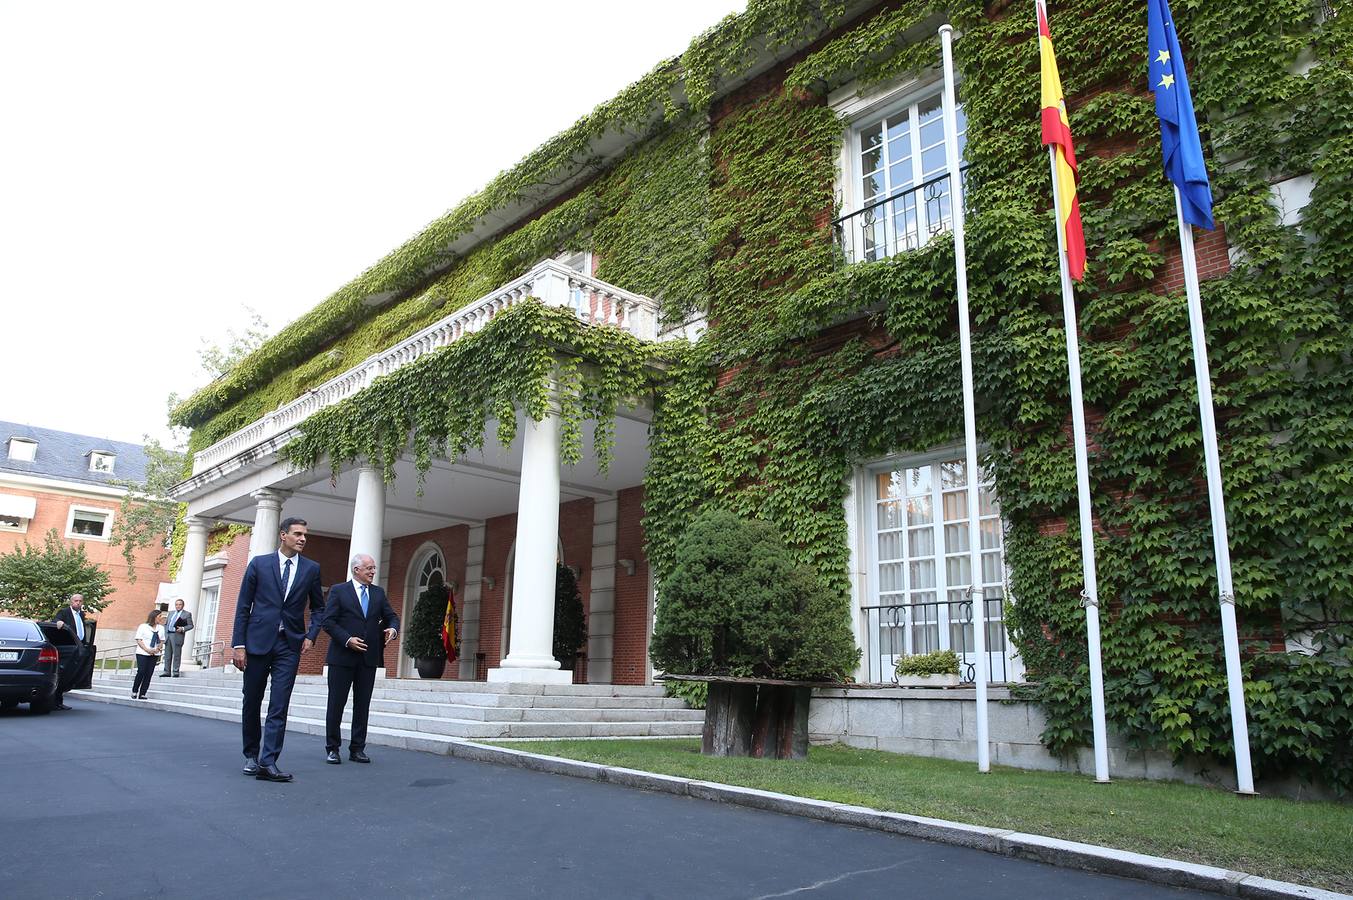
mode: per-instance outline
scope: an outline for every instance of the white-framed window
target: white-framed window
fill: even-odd
[[[0,494],[0,531],[15,533],[26,533],[30,522],[36,514],[36,499],[28,496],[7,494]]]
[[[89,468],[90,472],[109,474],[113,473],[114,469],[116,456],[112,453],[97,451],[92,451],[89,455],[90,459]]]
[[[29,519],[23,517],[7,515],[0,513],[0,531],[6,532],[27,533]]]
[[[929,454],[888,459],[865,467],[863,536],[867,589],[862,595],[864,665],[867,681],[890,682],[896,662],[902,656],[951,649],[959,655],[963,680],[971,681],[975,671],[973,620],[980,615],[984,622],[991,681],[1013,681],[1022,678],[1022,666],[1004,631],[1004,606],[1007,596],[1003,538],[1004,527],[989,473],[983,473],[978,485],[981,572],[973,582],[967,512],[968,477],[962,449],[949,449]],[[970,600],[969,586],[979,589],[982,599],[977,610]]]
[[[579,250],[577,251],[565,251],[556,257],[556,261],[573,270],[590,277],[592,273],[592,252],[587,250]]]
[[[934,79],[886,85],[861,93],[850,87],[833,94],[832,107],[849,122],[842,150],[840,194],[843,206],[837,229],[849,262],[872,261],[922,247],[935,235],[952,229],[953,221],[942,100],[942,82]],[[960,104],[955,111],[960,160],[966,147],[966,117]]]
[[[8,442],[8,458],[15,461],[31,462],[35,459],[36,451],[38,445],[36,441],[20,438],[11,438]]]
[[[77,506],[71,505],[68,517],[66,537],[90,540],[108,540],[113,517],[113,509]]]

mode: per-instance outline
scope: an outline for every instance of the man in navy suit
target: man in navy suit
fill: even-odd
[[[350,690],[353,696],[353,713],[348,759],[360,763],[369,763],[370,759],[364,752],[370,703],[377,668],[383,665],[383,648],[398,634],[399,620],[389,604],[384,590],[373,582],[377,567],[371,556],[359,553],[353,556],[351,562],[351,580],[330,588],[321,625],[332,638],[327,654],[328,676],[328,697],[326,721],[326,763],[340,764],[341,720]]]
[[[250,560],[243,578],[236,610],[232,641],[234,666],[244,673],[242,718],[244,773],[265,781],[291,782],[292,775],[279,770],[276,763],[284,742],[288,708],[302,650],[311,649],[322,623],[323,599],[318,564],[301,556],[307,540],[308,528],[304,519],[288,518],[280,523],[280,547],[277,553],[262,554]],[[265,727],[260,726],[260,708],[271,675],[271,694]],[[308,631],[304,614],[307,606],[312,612]]]

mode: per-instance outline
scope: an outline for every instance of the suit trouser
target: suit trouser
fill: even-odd
[[[284,743],[289,703],[297,672],[300,655],[299,647],[293,646],[286,635],[279,631],[270,652],[260,654],[248,653],[243,678],[242,732],[244,756],[257,759],[260,767],[275,764]],[[260,724],[260,713],[263,696],[268,684],[271,676],[271,691],[265,727]]]
[[[166,636],[163,673],[168,674],[178,674],[181,666],[183,649],[186,638],[186,632],[174,632]]]
[[[373,693],[376,668],[368,665],[350,666],[340,666],[330,665],[328,677],[328,698],[326,720],[326,751],[337,751],[341,743],[341,720],[350,690],[353,696],[353,712],[349,752],[356,752],[364,750],[367,735],[370,701]]]

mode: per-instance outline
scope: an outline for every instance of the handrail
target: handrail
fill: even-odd
[[[227,644],[223,639],[209,642],[205,641],[196,642],[194,646],[193,659],[205,669],[213,668],[212,660],[215,656],[219,648],[221,655],[221,665],[223,669],[228,667],[230,661],[224,652]]]
[[[111,648],[101,648],[95,656],[94,667],[103,672],[109,668],[109,660],[116,660],[118,665],[110,667],[119,672],[123,667],[121,663],[122,658],[128,655],[134,655],[137,648],[136,644],[126,645],[126,646]]]

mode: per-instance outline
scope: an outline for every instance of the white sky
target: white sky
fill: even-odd
[[[736,0],[602,0],[486,2],[389,0],[378,3],[233,0],[227,2],[0,2],[0,332],[6,364],[0,387],[0,419],[131,442],[148,435],[169,443],[165,400],[172,390],[187,396],[207,381],[197,358],[203,339],[223,342],[225,328],[244,329],[249,306],[261,312],[273,334],[540,144],[689,43],[696,34],[746,5]]]

